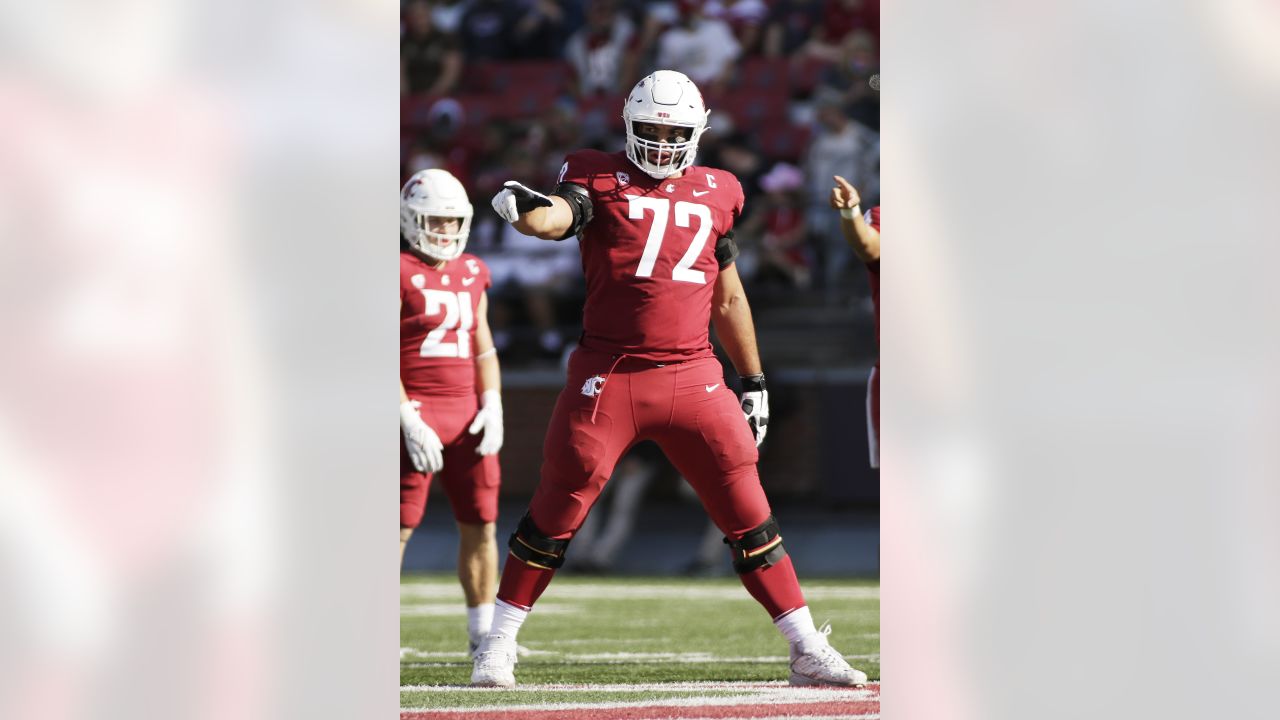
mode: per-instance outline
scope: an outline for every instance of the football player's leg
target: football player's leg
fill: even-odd
[[[555,572],[563,563],[567,546],[603,489],[617,461],[632,441],[632,433],[623,431],[630,426],[629,420],[622,422],[603,405],[592,422],[592,405],[575,401],[576,388],[563,392],[548,427],[540,481],[528,510],[509,542],[510,555],[505,567],[498,593],[500,600],[518,607],[530,608],[547,586]],[[618,385],[619,375],[610,379]],[[615,399],[624,400],[620,391]],[[626,403],[612,403],[622,408]]]
[[[677,406],[670,427],[659,439],[659,443],[696,492],[712,519],[724,534],[734,554],[734,568],[749,593],[775,618],[804,605],[804,599],[756,471],[758,455],[754,439],[733,393],[722,386],[708,393],[705,388],[722,381],[721,367],[713,361],[688,368],[692,386],[683,378],[679,383]]]
[[[445,461],[441,479],[449,498],[459,530],[458,577],[464,593],[467,608],[470,648],[473,652],[483,637],[489,633],[494,611],[494,600],[497,578],[498,555],[496,537],[496,523],[500,482],[500,470],[497,455],[481,456],[475,452],[479,437],[465,435],[444,450]]]
[[[400,463],[401,485],[400,516],[400,535],[401,545],[400,562],[402,567],[406,547],[414,529],[419,525],[424,513],[431,476],[416,472],[408,455],[402,438]]]
[[[789,556],[786,551],[780,529],[770,510],[755,468],[757,456],[754,441],[731,392],[725,391],[719,399],[701,402],[677,424],[661,444],[695,490],[730,546],[733,566],[745,588],[762,605],[791,645],[791,683],[799,685],[819,684],[848,685],[866,683],[866,675],[852,668],[827,642],[828,628],[820,632],[814,625]]]

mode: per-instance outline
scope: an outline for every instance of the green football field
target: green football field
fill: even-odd
[[[518,639],[530,652],[519,660],[516,690],[471,689],[463,596],[454,575],[404,575],[401,588],[401,707],[405,710],[454,712],[464,707],[494,713],[499,708],[590,708],[592,703],[626,704],[635,701],[689,703],[725,701],[752,692],[777,695],[786,689],[788,646],[764,612],[735,579],[557,577],[538,603]],[[877,580],[801,580],[816,623],[831,622],[830,642],[856,667],[865,671],[873,682],[879,680],[879,585]],[[791,695],[766,698],[758,702],[792,702]],[[878,684],[874,713],[856,713],[860,717],[878,717]],[[588,713],[587,717],[606,717],[607,712]]]

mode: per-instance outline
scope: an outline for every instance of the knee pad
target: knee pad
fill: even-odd
[[[544,569],[557,569],[563,565],[565,551],[569,543],[569,539],[559,540],[548,537],[534,525],[527,511],[509,540],[509,548],[511,555],[531,566]]]
[[[727,537],[723,541],[731,547],[733,568],[740,575],[759,568],[767,568],[780,562],[787,554],[782,542],[779,525],[771,514],[766,521],[734,542]]]

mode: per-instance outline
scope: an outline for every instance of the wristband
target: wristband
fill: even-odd
[[[757,375],[740,376],[743,392],[752,392],[761,391],[766,390],[765,377],[762,373]]]
[[[862,214],[859,206],[855,206],[852,208],[844,208],[840,209],[840,216],[845,219],[852,220],[857,216]]]

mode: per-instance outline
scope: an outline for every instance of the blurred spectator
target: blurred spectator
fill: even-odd
[[[564,54],[576,72],[578,96],[585,96],[598,93],[621,94],[633,84],[636,43],[635,27],[631,20],[620,11],[616,0],[591,0],[587,6],[586,25],[570,38]]]
[[[739,180],[744,190],[745,202],[745,209],[749,214],[760,191],[759,181],[764,171],[764,161],[752,145],[748,136],[743,132],[734,132],[721,139],[715,147],[715,154],[707,156],[702,162],[709,166],[721,168],[732,172]]]
[[[769,14],[769,6],[762,0],[727,0],[723,2],[710,2],[706,9],[708,16],[717,17],[727,22],[730,26],[740,46],[744,56],[753,56],[761,53],[764,26]]]
[[[848,115],[856,121],[874,130],[879,130],[879,93],[871,87],[871,79],[878,71],[875,43],[870,34],[864,31],[857,31],[846,37],[842,45],[841,61],[824,69],[818,79],[817,93],[839,98]]]
[[[515,8],[502,0],[475,0],[462,16],[458,32],[465,55],[469,61],[480,60],[500,60],[509,57],[511,29],[515,19],[514,14]]]
[[[817,132],[809,148],[806,166],[808,178],[809,215],[808,222],[810,229],[820,241],[823,255],[824,283],[828,300],[834,301],[840,275],[848,261],[851,253],[840,232],[838,214],[831,212],[827,200],[833,176],[838,174],[848,179],[860,191],[863,207],[879,205],[879,138],[877,133],[849,119],[844,111],[840,96],[821,94],[816,100]]]
[[[872,53],[878,43],[879,27],[879,4],[873,0],[826,0],[822,23],[813,33],[803,48],[803,52],[810,57],[831,63],[839,62],[842,58],[844,41],[855,33],[863,33],[872,42]]]
[[[672,69],[682,72],[697,84],[705,95],[716,95],[724,89],[732,78],[734,68],[733,63],[742,52],[728,24],[722,20],[705,17],[703,0],[680,0],[676,4],[679,15],[679,21],[658,36],[655,64],[659,69]]]
[[[776,0],[771,9],[765,31],[765,54],[769,57],[796,57],[798,52],[810,39],[822,24],[825,10],[822,0]]]
[[[583,24],[582,0],[522,0],[511,5],[517,6],[509,38],[511,45],[510,57],[529,59],[557,59],[561,57],[568,37]]]
[[[431,4],[431,11],[435,26],[440,30],[447,33],[456,34],[460,26],[462,17],[471,5],[472,0],[435,0]]]
[[[401,94],[412,94],[444,95],[450,93],[457,83],[462,67],[462,55],[455,37],[439,30],[433,24],[431,8],[427,0],[413,0],[405,6],[404,31],[401,40]]]
[[[754,286],[772,284],[796,288],[808,288],[811,282],[813,262],[806,242],[808,231],[805,216],[805,176],[799,167],[786,163],[777,163],[760,181],[761,188],[767,193],[740,229],[740,233],[749,238],[759,238],[759,243],[750,243],[757,248],[757,265],[754,275]]]
[[[522,234],[506,223],[499,223],[497,249],[483,257],[490,269],[493,285],[491,293],[491,322],[495,343],[502,352],[518,339],[513,332],[513,316],[519,311],[526,315],[535,335],[532,339],[539,351],[547,357],[559,356],[566,340],[559,330],[556,312],[557,302],[577,288],[582,281],[581,263],[576,237],[553,242]],[[540,153],[532,152],[539,141],[539,131],[530,131],[516,145],[509,144],[504,157],[504,167],[495,174],[502,180],[513,178],[538,178],[534,187],[546,187],[554,177],[547,178],[538,171],[545,165]]]

